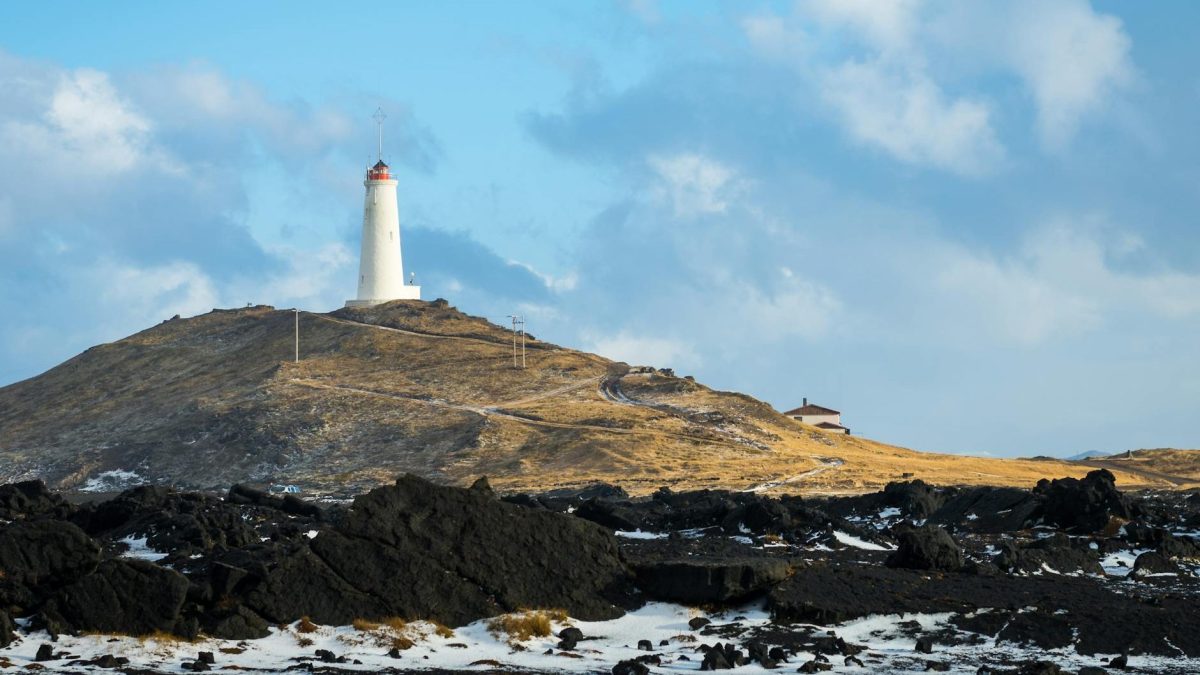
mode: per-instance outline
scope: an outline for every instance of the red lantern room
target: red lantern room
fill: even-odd
[[[375,165],[368,169],[367,174],[367,180],[390,180],[390,171],[388,165],[381,160],[379,160]]]

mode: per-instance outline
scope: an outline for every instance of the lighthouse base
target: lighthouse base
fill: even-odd
[[[355,308],[370,307],[382,304],[396,300],[421,300],[420,286],[412,285],[404,285],[403,292],[394,297],[382,299],[360,299],[348,300],[345,305],[348,308]]]

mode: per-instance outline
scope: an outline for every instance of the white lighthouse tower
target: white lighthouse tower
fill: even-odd
[[[420,299],[420,287],[404,281],[397,197],[397,181],[391,177],[389,166],[382,161],[382,123],[385,116],[380,109],[374,116],[379,126],[379,154],[376,163],[366,171],[365,196],[357,299],[347,301],[347,307],[366,307],[400,299]]]

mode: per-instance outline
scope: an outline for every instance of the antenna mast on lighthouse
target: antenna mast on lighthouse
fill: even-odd
[[[372,117],[376,121],[378,129],[378,151],[377,160],[382,162],[382,125],[387,116],[380,106]]]

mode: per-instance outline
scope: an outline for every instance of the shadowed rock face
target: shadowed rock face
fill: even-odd
[[[889,567],[924,570],[956,571],[963,567],[963,557],[959,546],[945,530],[938,526],[926,525],[921,527],[904,530],[898,535],[899,544],[897,549],[888,559],[886,563]]]
[[[497,500],[489,490],[437,486],[413,476],[403,476],[392,486],[378,488],[357,499],[332,529],[323,531],[308,546],[284,553],[268,551],[268,572],[255,582],[248,581],[247,604],[273,621],[292,621],[305,614],[322,623],[346,623],[357,617],[411,616],[432,618],[453,626],[524,607],[560,607],[585,620],[613,619],[623,613],[618,606],[631,586],[613,535],[592,523],[544,511],[530,510]]]
[[[1082,479],[1067,478],[1050,481],[1040,481],[1033,492],[1041,498],[1043,519],[1048,523],[1073,533],[1087,533],[1100,531],[1105,528],[1113,517],[1128,520],[1132,515],[1129,500],[1115,487],[1115,477],[1107,470],[1102,469],[1092,472]]]

